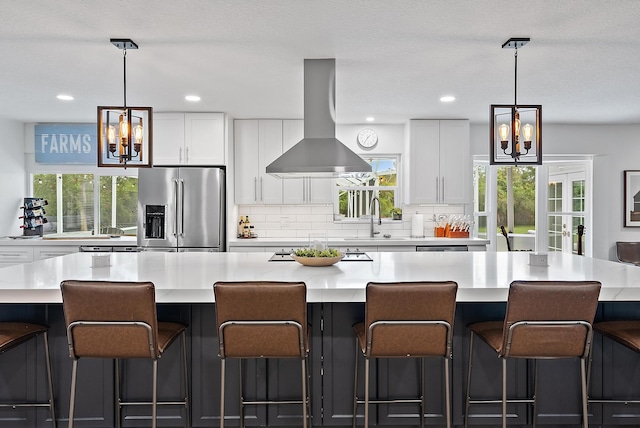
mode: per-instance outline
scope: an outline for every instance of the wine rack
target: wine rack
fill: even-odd
[[[24,198],[22,207],[23,215],[19,218],[23,221],[23,225],[19,226],[23,229],[23,236],[43,236],[43,225],[48,222],[44,216],[46,213],[44,207],[48,204],[47,200],[40,198],[34,198]]]

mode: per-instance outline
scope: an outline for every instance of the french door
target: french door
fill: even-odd
[[[547,231],[548,241],[548,251],[558,251],[576,254],[578,253],[579,226],[584,226],[586,222],[586,175],[586,169],[584,164],[578,163],[572,164],[554,164],[549,166],[549,176],[547,213],[548,217]]]

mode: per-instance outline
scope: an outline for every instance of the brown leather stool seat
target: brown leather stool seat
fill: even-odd
[[[19,345],[41,335],[43,339],[47,376],[49,399],[47,403],[37,402],[13,403],[0,403],[0,407],[16,408],[17,407],[48,407],[52,418],[52,426],[56,428],[56,420],[54,400],[52,379],[50,359],[48,343],[47,327],[42,325],[22,322],[0,322],[0,355]]]
[[[620,262],[629,264],[640,265],[640,242],[625,242],[618,241],[616,244],[616,253],[617,257]]]
[[[309,330],[307,319],[306,286],[304,282],[279,282],[255,281],[253,282],[218,282],[214,284],[215,306],[221,368],[220,428],[224,428],[225,420],[225,386],[226,358],[235,358],[240,360],[240,428],[244,427],[244,405],[302,404],[302,427],[307,428],[310,417],[310,395],[308,374]],[[293,358],[301,360],[301,400],[272,400],[246,401],[243,395],[242,360],[255,358]]]
[[[606,321],[595,323],[593,329],[604,336],[615,341],[633,351],[640,353],[640,320],[616,320],[614,321]],[[606,399],[590,398],[588,402],[595,403],[599,403],[622,404],[626,405],[631,404],[640,404],[640,400],[636,399],[635,400],[627,398],[620,399],[612,398]]]
[[[115,360],[116,414],[116,427],[121,427],[121,406],[151,405],[152,410],[151,421],[153,428],[157,426],[157,405],[183,405],[186,411],[185,422],[186,427],[190,428],[188,374],[186,354],[186,326],[179,323],[157,321],[154,283],[147,282],[75,281],[76,280],[62,281],[61,286],[70,357],[73,361],[69,418],[69,428],[73,428],[78,360],[82,358],[106,358]],[[152,402],[121,402],[119,359],[140,358],[151,359],[153,363],[152,380]],[[179,337],[181,337],[182,353],[184,401],[157,402],[157,383],[158,361],[170,345]]]
[[[477,336],[493,350],[502,361],[502,427],[506,428],[507,403],[515,400],[507,400],[506,394],[507,376],[506,363],[508,358],[545,359],[580,358],[583,419],[583,427],[588,428],[586,359],[589,354],[592,336],[592,326],[596,311],[601,284],[595,281],[514,281],[510,286],[504,321],[494,321],[480,322],[469,325],[470,335],[466,401],[465,406],[465,428],[468,427],[470,404],[494,404],[497,400],[471,400],[470,393],[474,336]],[[516,401],[533,403],[534,428],[536,420],[537,373],[534,377],[534,398]]]
[[[360,402],[365,405],[364,424],[365,428],[369,427],[369,403],[416,403],[420,405],[420,423],[424,428],[425,414],[425,357],[442,357],[444,362],[445,402],[446,426],[450,427],[451,422],[450,399],[450,378],[449,361],[451,357],[452,339],[457,287],[455,281],[427,282],[368,283],[366,288],[365,321],[354,325],[356,337],[356,351],[353,402],[353,428],[356,426],[357,406]],[[377,358],[421,358],[421,396],[417,398],[409,398],[369,400],[370,360]],[[358,362],[361,353],[365,359],[365,400],[357,400],[358,375]]]

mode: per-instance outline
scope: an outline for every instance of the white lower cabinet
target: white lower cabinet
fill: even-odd
[[[0,267],[4,267],[24,263],[28,263],[33,261],[33,247],[27,246],[0,246]]]
[[[33,261],[36,261],[56,257],[62,256],[79,252],[79,247],[75,246],[49,246],[33,247]]]

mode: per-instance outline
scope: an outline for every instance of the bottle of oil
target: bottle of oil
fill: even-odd
[[[244,216],[240,216],[240,219],[238,225],[237,232],[237,236],[240,237],[238,238],[243,237],[244,229],[245,218]]]
[[[251,236],[251,226],[248,215],[245,218],[245,222],[243,228],[243,237],[246,238],[250,238]]]

